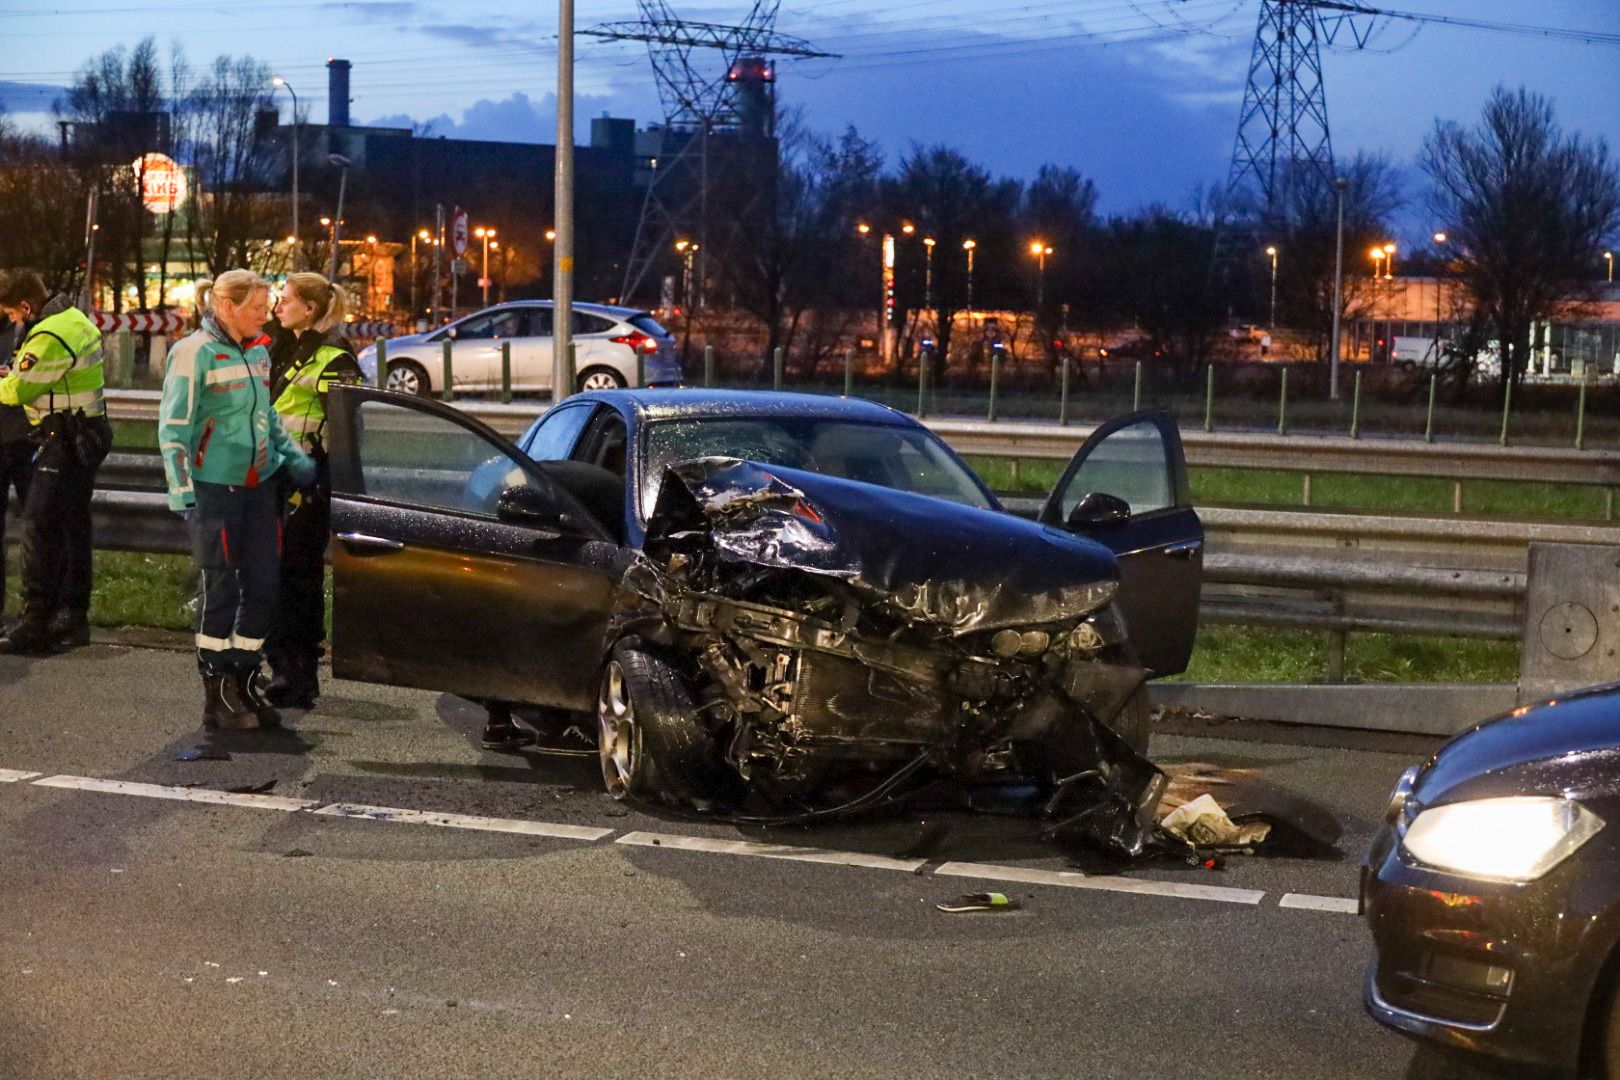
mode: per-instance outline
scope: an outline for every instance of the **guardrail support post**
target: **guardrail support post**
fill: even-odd
[[[1614,520],[1614,489],[1610,488],[1605,490],[1605,505],[1604,516],[1605,520]]]
[[[1462,514],[1463,504],[1463,484],[1461,479],[1454,481],[1453,492],[1453,513]]]
[[[853,383],[853,349],[846,348],[844,352],[844,386],[843,397],[852,397]]]
[[[1305,472],[1302,478],[1302,506],[1310,507],[1312,500],[1312,477],[1311,473]]]
[[[510,404],[512,400],[511,367],[511,344],[509,340],[501,342],[501,384],[500,401],[504,404]]]
[[[997,417],[997,398],[999,378],[1001,363],[1001,355],[999,350],[992,350],[991,360],[988,407],[987,411],[987,420],[994,422]]]
[[[1143,363],[1139,359],[1135,365],[1135,372],[1133,398],[1133,412],[1141,409],[1143,381]]]
[[[1509,425],[1513,384],[1510,376],[1504,383],[1504,399],[1501,430],[1499,444],[1505,447],[1509,442]]]
[[[1210,362],[1206,369],[1206,394],[1204,418],[1204,431],[1213,432],[1213,399],[1215,368],[1214,363]]]
[[[1288,370],[1285,366],[1281,371],[1278,423],[1278,435],[1287,435],[1287,422]]]
[[[1586,407],[1587,385],[1583,378],[1579,388],[1576,432],[1574,446],[1578,450],[1584,450],[1584,426]]]
[[[1350,438],[1359,439],[1359,411],[1361,396],[1361,373],[1358,369],[1354,375],[1352,410],[1350,429]]]
[[[1068,415],[1070,384],[1070,358],[1066,354],[1061,360],[1060,381],[1060,396],[1058,418],[1059,426],[1065,426],[1068,422]]]
[[[1434,417],[1437,389],[1437,374],[1431,374],[1425,432],[1424,437],[1425,442],[1433,443]]]
[[[454,398],[452,349],[452,342],[447,336],[442,343],[442,375],[441,400],[447,402],[452,402]]]
[[[703,384],[705,388],[712,388],[715,383],[715,353],[713,345],[704,345],[704,380]]]
[[[779,391],[783,389],[785,378],[785,355],[783,347],[777,345],[773,354],[773,389]]]
[[[387,340],[379,338],[376,343],[376,361],[375,384],[377,388],[382,389],[387,387],[388,379]]]

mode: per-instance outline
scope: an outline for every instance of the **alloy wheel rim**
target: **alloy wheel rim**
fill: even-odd
[[[605,390],[615,389],[619,387],[618,381],[610,374],[606,372],[599,371],[588,374],[582,381],[582,389],[586,391]]]
[[[390,370],[387,382],[388,389],[393,391],[411,394],[417,394],[419,390],[419,382],[414,372],[404,367],[397,367]]]
[[[609,794],[616,799],[622,799],[629,793],[630,781],[636,763],[635,716],[625,683],[623,669],[617,661],[611,661],[605,671],[598,703],[598,748],[604,783]]]

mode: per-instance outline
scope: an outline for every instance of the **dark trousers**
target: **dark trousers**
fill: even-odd
[[[324,601],[325,557],[329,527],[329,504],[326,484],[317,484],[316,493],[304,493],[296,506],[285,516],[282,539],[279,598],[276,620],[266,650],[272,666],[292,657],[305,656],[312,660],[319,657],[324,636]]]
[[[85,612],[91,603],[93,534],[90,502],[99,461],[88,465],[79,459],[70,440],[61,434],[51,434],[38,448],[23,507],[22,570],[26,617],[45,620],[59,607]],[[105,426],[106,420],[90,421]]]
[[[196,642],[200,664],[219,670],[243,670],[257,665],[275,617],[279,575],[281,530],[279,488],[274,482],[251,488],[194,481],[195,508],[190,527],[193,556],[201,572],[201,596]]]
[[[15,491],[16,509],[20,514],[26,502],[28,483],[32,470],[35,446],[25,439],[16,439],[0,443],[0,611],[4,611],[6,590],[6,563],[3,537],[5,532],[9,492]]]

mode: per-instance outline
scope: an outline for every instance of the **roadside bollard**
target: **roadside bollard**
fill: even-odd
[[[715,381],[715,353],[713,345],[704,345],[704,388],[713,388]]]
[[[987,421],[995,421],[997,417],[997,397],[1002,355],[1001,348],[992,348],[987,417]]]
[[[1350,425],[1350,438],[1359,439],[1359,409],[1361,397],[1361,379],[1362,373],[1358,370],[1354,375],[1352,410]]]
[[[1575,449],[1580,450],[1584,449],[1584,425],[1586,406],[1587,385],[1584,379],[1579,387],[1576,431],[1574,445]]]
[[[1437,374],[1431,374],[1425,432],[1424,437],[1425,442],[1433,443],[1434,417],[1437,389]]]
[[[1281,371],[1279,403],[1278,435],[1287,435],[1286,417],[1287,403],[1288,370],[1285,366]]]
[[[1137,361],[1135,367],[1135,373],[1133,399],[1133,412],[1141,409],[1143,383],[1143,365],[1141,361]]]
[[[1509,425],[1513,384],[1510,376],[1505,382],[1502,422],[1499,441],[1500,445],[1506,447],[1509,443]]]
[[[512,400],[511,371],[511,346],[510,341],[501,341],[501,384],[500,401],[504,404],[510,404]]]
[[[553,402],[569,396],[575,392],[577,381],[577,342],[570,341],[565,356],[564,373],[564,382],[560,392],[554,389],[553,396]]]
[[[1206,394],[1204,424],[1204,431],[1213,432],[1213,399],[1215,368],[1212,361],[1206,369]]]
[[[376,342],[376,368],[374,382],[376,387],[380,389],[386,389],[388,381],[387,340],[380,337]]]
[[[1068,422],[1068,416],[1070,385],[1070,359],[1066,354],[1061,360],[1060,385],[1060,395],[1058,421],[1060,426],[1065,426]]]
[[[921,417],[926,416],[929,378],[931,362],[931,350],[923,349],[919,356],[918,383],[918,394],[916,416]]]
[[[448,337],[442,342],[442,377],[441,400],[447,402],[454,402],[452,343]]]
[[[779,391],[784,388],[785,378],[785,355],[783,347],[778,346],[774,349],[773,358],[773,389]]]
[[[843,397],[852,397],[853,383],[853,350],[846,348],[844,355],[844,388]]]

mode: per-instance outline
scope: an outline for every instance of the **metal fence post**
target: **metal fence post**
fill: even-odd
[[[996,421],[998,387],[1001,364],[1001,350],[992,350],[987,415],[987,420]]]
[[[704,345],[704,388],[712,388],[715,383],[715,351],[713,345]]]
[[[1424,437],[1425,442],[1433,443],[1434,417],[1437,389],[1437,374],[1431,374],[1429,392],[1425,432]]]
[[[376,368],[374,381],[377,388],[382,389],[387,387],[388,379],[387,340],[380,337],[376,342]]]
[[[450,402],[454,400],[453,376],[452,342],[447,336],[442,343],[442,374],[441,401]]]
[[[1141,408],[1143,382],[1143,365],[1140,360],[1135,363],[1135,373],[1133,399],[1133,412]]]
[[[1509,425],[1513,384],[1510,376],[1505,383],[1504,399],[1501,430],[1499,444],[1505,447],[1509,442]]]
[[[1060,426],[1067,425],[1070,387],[1070,359],[1066,354],[1061,360],[1060,395],[1058,421]]]
[[[1352,410],[1350,425],[1350,438],[1355,439],[1359,438],[1359,410],[1361,398],[1361,379],[1362,373],[1358,370],[1354,375]]]
[[[1212,361],[1206,369],[1206,394],[1204,424],[1204,431],[1213,433],[1213,399],[1215,368]]]
[[[1287,435],[1287,420],[1286,411],[1287,405],[1288,369],[1284,366],[1281,370],[1278,423],[1278,435]]]
[[[852,396],[853,384],[853,349],[846,348],[844,355],[844,389],[843,396],[848,397]]]
[[[512,400],[511,369],[511,345],[509,340],[501,342],[501,384],[500,401],[504,404],[510,404]]]
[[[1587,386],[1583,376],[1583,380],[1579,387],[1577,421],[1574,446],[1578,450],[1584,449],[1584,426],[1586,407]]]
[[[931,361],[931,350],[923,349],[919,356],[918,383],[918,394],[916,416],[921,417],[926,416],[928,387]]]

